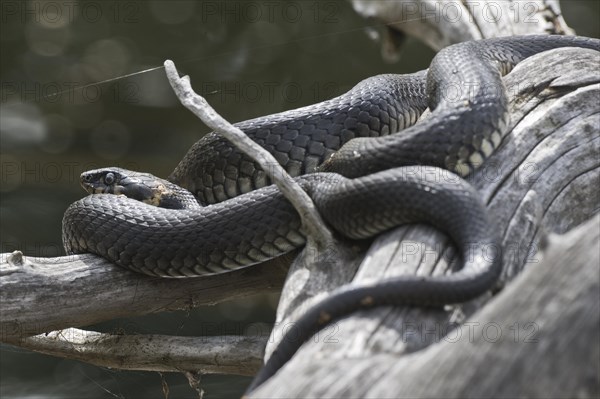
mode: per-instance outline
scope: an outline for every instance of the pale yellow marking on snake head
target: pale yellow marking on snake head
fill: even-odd
[[[154,194],[151,198],[143,200],[144,203],[154,206],[159,206],[160,202],[160,198],[155,195]]]
[[[154,194],[149,198],[142,201],[145,203],[155,206],[159,206],[161,202],[163,194],[167,194],[172,192],[164,185],[165,184],[159,183],[156,188],[155,187]]]

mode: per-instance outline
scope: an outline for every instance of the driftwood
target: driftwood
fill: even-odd
[[[598,266],[599,218],[595,217],[584,225],[563,236],[549,236],[549,251],[544,252],[544,260],[531,266],[508,287],[464,323],[449,322],[438,312],[423,313],[418,311],[388,309],[358,314],[340,323],[336,334],[331,334],[318,342],[305,345],[300,355],[295,358],[273,379],[253,393],[251,397],[368,397],[375,398],[524,397],[597,397],[600,392],[598,373],[600,365],[600,347],[597,340],[600,321],[598,302],[600,291],[600,270]],[[432,342],[427,349],[417,351],[416,348]]]
[[[510,132],[495,155],[470,180],[480,190],[503,235],[505,271],[502,281],[505,285],[525,267],[529,269],[478,312],[493,295],[451,309],[432,311],[384,308],[356,313],[316,335],[274,378],[252,394],[257,397],[292,396],[405,396],[558,395],[598,396],[597,291],[597,219],[563,238],[548,238],[548,233],[565,233],[598,212],[600,127],[598,99],[600,95],[599,54],[590,50],[560,49],[528,59],[504,80],[510,92],[512,121]],[[261,330],[257,337],[230,337],[215,345],[204,340],[205,353],[199,350],[198,341],[156,336],[125,337],[71,329],[40,336],[36,334],[94,323],[113,318],[191,307],[280,288],[286,273],[285,266],[261,265],[226,275],[190,280],[159,280],[131,274],[92,255],[50,259],[24,257],[18,253],[2,255],[0,264],[1,342],[110,367],[160,371],[194,371],[243,374],[255,373],[267,338]],[[402,227],[377,239],[363,260],[366,248],[334,242],[325,250],[309,246],[293,264],[285,284],[277,318],[278,323],[266,352],[268,357],[283,329],[300,312],[333,287],[351,282],[355,284],[400,273],[441,274],[450,272],[457,262],[447,238],[427,226]],[[512,345],[507,336],[516,333],[524,339],[532,332],[540,341],[534,345]],[[453,333],[473,327],[475,339],[456,339]],[[590,359],[579,367],[558,368],[570,359]],[[441,44],[467,39],[450,35],[442,29]],[[504,338],[489,344],[497,329],[496,322]],[[509,22],[493,32],[510,34]],[[124,343],[131,350],[125,354],[113,350]],[[479,26],[482,37],[495,36]],[[151,346],[151,356],[137,356]],[[172,362],[160,362],[162,356],[172,356]],[[573,338],[593,344],[584,346]],[[81,355],[82,351],[92,351],[89,357]],[[545,334],[535,335],[536,327]],[[551,8],[554,1],[543,1]]]
[[[106,367],[153,371],[198,370],[209,373],[251,375],[257,372],[262,363],[262,356],[269,332],[269,328],[259,324],[247,327],[251,337],[226,336],[213,339],[199,338],[195,340],[174,337],[137,335],[131,338],[116,334],[107,334],[71,329],[67,333],[61,330],[74,326],[84,326],[121,317],[130,317],[159,312],[189,309],[262,293],[280,291],[292,256],[276,259],[251,268],[206,278],[177,280],[152,278],[133,274],[95,255],[77,255],[55,258],[26,257],[16,250],[13,254],[1,254],[0,262],[1,341],[43,353],[85,361]],[[54,332],[48,336],[40,333]],[[111,348],[110,343],[120,343]],[[147,351],[150,343],[153,351]],[[198,350],[205,347],[204,354]]]
[[[130,335],[108,334],[70,328],[20,340],[19,347],[43,353],[83,361],[97,366],[128,370],[140,370],[164,372],[185,372],[191,370],[195,373],[206,374],[215,373],[253,376],[261,366],[263,349],[266,341],[266,335],[244,336],[188,337],[153,335]]]
[[[546,243],[548,233],[563,233],[595,215],[600,200],[597,188],[599,180],[600,125],[598,99],[600,95],[600,54],[594,51],[574,49],[559,49],[524,60],[504,81],[510,94],[512,120],[509,133],[499,149],[470,180],[479,189],[502,234],[505,271],[502,282],[507,283],[525,267],[546,273],[540,250]],[[357,313],[334,324],[309,342],[273,379],[253,393],[253,397],[303,396],[316,397],[366,396],[379,397],[416,396],[445,396],[443,388],[422,383],[411,395],[404,392],[408,379],[398,378],[404,372],[395,366],[402,354],[411,359],[418,357],[416,352],[430,345],[436,348],[456,323],[479,323],[476,333],[482,335],[480,317],[474,313],[488,300],[489,296],[445,311],[383,308]],[[426,226],[401,227],[377,239],[369,251],[352,282],[356,284],[376,278],[406,273],[433,274],[450,273],[456,262],[453,249],[443,235]],[[314,282],[311,276],[302,280],[307,289],[302,291],[302,300],[288,297],[299,291],[293,274],[309,274],[316,269],[332,271],[329,264],[304,267],[294,263],[284,288],[277,320],[284,326],[327,291],[318,287],[334,287],[349,282],[344,273],[320,273]],[[584,397],[598,395],[598,381],[589,382],[589,373],[574,366],[559,376],[552,374],[554,385],[541,385],[517,392],[535,392],[534,396],[547,394],[562,381],[580,381]],[[510,373],[500,375],[507,365],[499,364],[495,379],[487,384],[471,381],[475,387],[464,388],[464,392],[481,392],[510,382],[515,376]],[[558,302],[553,318],[557,318],[566,307],[574,305],[583,308],[582,313],[598,313],[597,303],[589,295],[572,302]],[[564,256],[580,248],[592,257],[580,256],[580,263],[599,267],[591,252],[597,252],[598,240],[590,240],[593,245],[577,246],[577,239],[570,238]],[[536,303],[535,288],[532,284],[523,295],[530,300],[531,314],[545,307],[544,299],[549,295],[558,295],[545,286]],[[515,313],[513,322],[518,334],[525,335],[543,321],[535,318],[521,319]],[[497,356],[519,359],[515,367],[523,368],[532,367],[529,358],[516,356],[521,347],[504,347]],[[558,284],[569,274],[578,272],[578,266],[569,261],[570,270],[559,269]],[[600,329],[587,328],[585,340],[596,343]],[[514,296],[505,295],[502,306],[510,308],[517,306]],[[490,369],[489,364],[468,362],[469,370]],[[450,371],[460,363],[449,355],[446,360]],[[281,307],[283,303],[302,303],[299,310]],[[276,331],[266,353],[272,350],[281,334]],[[574,337],[564,332],[556,332],[564,335],[563,348]],[[597,220],[589,222],[586,233],[597,226]],[[501,325],[502,334],[512,334],[507,325]],[[420,373],[429,377],[431,363]],[[589,278],[589,272],[583,272],[579,279]],[[495,309],[489,304],[484,310]],[[564,383],[564,389],[574,386]],[[462,396],[458,389],[454,396]]]
[[[198,306],[215,304],[232,298],[279,291],[286,274],[285,259],[280,259],[231,273],[196,279],[159,279],[131,273],[95,255],[77,255],[54,258],[39,258],[23,256],[19,251],[12,254],[2,254],[0,261],[0,301],[2,309],[2,319],[0,323],[2,342],[13,342],[42,333],[75,326],[83,326],[120,317],[129,317],[158,312],[193,308]]]
[[[510,94],[512,120],[510,132],[495,155],[470,180],[480,190],[503,235],[505,273],[497,289],[513,278],[525,267],[541,265],[541,248],[547,244],[547,232],[562,233],[587,220],[598,211],[600,128],[598,100],[600,93],[598,68],[600,56],[597,52],[572,49],[561,49],[531,58],[520,65],[504,80]],[[528,386],[526,378],[520,379],[521,385],[509,386],[520,370],[538,364],[535,357],[519,356],[520,347],[502,348],[495,357],[519,359],[513,363],[498,363],[491,377],[476,379],[478,369],[490,370],[491,364],[470,361],[466,366],[474,378],[455,378],[454,390],[443,390],[449,378],[441,373],[437,388],[430,384],[431,365],[437,362],[423,348],[440,341],[455,325],[475,323],[474,313],[489,297],[445,311],[423,311],[415,309],[380,309],[358,313],[335,324],[304,345],[299,354],[270,381],[253,393],[252,397],[303,396],[316,397],[368,396],[377,397],[417,396],[506,395],[564,395],[597,396],[599,391],[597,356],[581,357],[594,360],[595,375],[591,378],[585,362],[558,375],[548,366],[546,376],[538,376],[539,386]],[[453,250],[444,236],[425,226],[402,227],[378,239],[369,251],[352,282],[358,284],[369,279],[405,273],[434,274],[448,273],[456,263]],[[543,18],[540,23],[523,25],[506,19],[490,25],[473,16],[478,23],[456,29],[438,21],[434,31],[422,28],[430,22],[423,18],[415,18],[415,34],[435,49],[463,40],[523,33],[572,33],[561,18],[557,2],[531,2]],[[278,321],[284,327],[329,288],[348,283],[355,268],[338,275],[337,269],[326,263],[320,265],[293,265],[280,302]],[[401,13],[394,13],[402,2],[370,2],[354,1],[355,9],[360,2],[365,15],[374,16],[389,24],[407,16]],[[577,298],[577,305],[585,310],[568,320],[593,312],[584,340],[593,342],[594,350],[579,355],[598,353],[597,303],[589,296]],[[563,252],[569,253],[578,248],[587,252],[578,260],[598,268],[597,252],[598,239],[596,234],[579,248],[576,236],[572,236]],[[401,355],[409,355],[404,358],[411,362],[422,354],[422,363],[429,368],[414,370],[413,380],[420,376],[418,387],[408,378],[398,378],[402,371],[414,366],[395,367]],[[537,286],[526,287],[525,297],[532,298],[531,311],[545,307],[544,295],[553,295],[549,285],[536,303],[533,293]],[[517,323],[512,325],[518,334],[526,334],[536,326],[535,319],[523,321],[515,316]],[[567,347],[574,336],[558,329],[549,340],[560,341],[560,347]],[[564,358],[573,354],[545,351],[537,358]],[[455,370],[460,364],[451,353],[445,358],[447,370]],[[276,329],[266,355],[273,350],[281,333]],[[504,306],[515,307],[519,304],[507,294]],[[524,6],[523,2],[493,2],[502,6]],[[584,234],[589,234],[598,221],[591,221]],[[316,270],[336,270],[335,274],[315,273]],[[583,281],[592,274],[589,270],[578,278]],[[514,374],[506,371],[512,364],[516,367]],[[553,317],[557,318],[562,309],[556,309]],[[405,23],[400,23],[401,28],[410,32]],[[567,300],[556,306],[571,305]],[[406,386],[414,387],[411,392],[404,390]],[[436,1],[441,4],[462,2]],[[424,0],[411,3],[435,3]],[[381,353],[393,354],[386,358]]]

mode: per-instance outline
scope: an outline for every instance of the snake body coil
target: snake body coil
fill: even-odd
[[[300,318],[291,337],[286,335],[254,382],[253,387],[270,377],[291,357],[302,343],[327,323],[361,307],[404,304],[437,306],[471,299],[490,289],[501,271],[497,234],[487,217],[484,206],[467,183],[450,173],[434,167],[443,167],[464,176],[475,169],[498,147],[505,133],[508,118],[507,99],[501,77],[528,56],[559,47],[579,47],[600,50],[600,40],[578,37],[548,36],[524,36],[468,42],[449,47],[437,53],[429,70],[406,76],[382,75],[367,79],[342,96],[322,103],[236,124],[248,135],[271,152],[290,174],[297,176],[317,171],[337,172],[301,176],[296,179],[312,197],[323,216],[339,233],[353,239],[370,237],[402,223],[427,222],[443,230],[453,239],[463,256],[463,269],[457,273],[440,277],[404,276],[384,281],[374,286],[341,288]],[[224,272],[260,262],[297,248],[305,243],[297,214],[254,162],[217,134],[211,133],[196,143],[169,177],[170,181],[189,190],[203,203],[211,206],[176,210],[159,208],[132,199],[111,195],[92,195],[72,204],[63,219],[63,242],[68,253],[93,252],[129,269],[152,275],[171,277],[197,276]],[[433,111],[428,118],[412,126],[427,106]],[[408,164],[431,165],[399,168]]]

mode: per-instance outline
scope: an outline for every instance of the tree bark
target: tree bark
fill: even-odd
[[[21,339],[43,333],[70,327],[79,327],[117,318],[137,316],[152,313],[185,309],[214,304],[233,299],[268,292],[278,292],[284,280],[291,257],[284,257],[249,268],[226,274],[194,279],[159,279],[133,273],[92,254],[76,255],[54,258],[39,258],[23,256],[20,252],[16,251],[12,254],[0,254],[0,306],[2,317],[0,321],[1,341],[15,343]]]
[[[423,312],[408,309],[362,312],[339,323],[339,333],[353,333],[353,340],[346,335],[335,337],[337,341],[310,343],[274,378],[252,393],[251,397],[306,397],[425,398],[502,397],[564,397],[593,398],[600,394],[598,371],[600,367],[599,324],[600,271],[598,263],[600,232],[598,216],[563,236],[551,235],[542,262],[530,266],[510,285],[464,323],[442,321],[442,312]],[[425,343],[431,344],[427,349],[416,350]]]
[[[526,266],[549,279],[548,274],[556,274],[557,284],[574,274],[582,273],[573,284],[590,278],[591,271],[582,271],[569,260],[570,267],[552,272],[542,260],[542,248],[547,245],[548,233],[563,233],[597,214],[599,202],[600,107],[598,100],[600,96],[600,54],[596,51],[576,49],[558,49],[531,58],[518,65],[504,80],[510,94],[511,121],[508,134],[497,151],[470,180],[482,195],[502,235],[504,273],[497,289],[501,289]],[[413,361],[441,344],[452,326],[483,322],[476,313],[492,298],[490,294],[471,302],[445,310],[424,310],[413,308],[382,308],[358,312],[333,324],[310,340],[280,372],[250,396],[254,397],[385,396],[444,396],[442,389],[428,391],[428,384],[424,384],[413,394],[405,394],[405,385],[409,379],[397,378],[399,373],[381,383],[382,374],[370,370],[401,370],[394,366],[403,354]],[[371,247],[355,275],[352,267],[344,271],[344,260],[332,267],[330,262],[305,265],[298,259],[292,266],[283,290],[275,329],[267,347],[267,357],[280,341],[284,329],[305,309],[325,296],[330,289],[348,283],[359,285],[369,280],[408,273],[437,275],[451,273],[458,260],[454,249],[444,235],[427,226],[404,226],[378,238]],[[575,238],[565,238],[569,248],[552,249],[550,259],[557,257],[557,251],[566,257],[575,250],[586,251],[578,262],[597,269],[598,240],[590,232],[598,223],[596,218],[588,223],[586,233],[592,237],[580,246]],[[591,382],[586,362],[558,376],[551,375],[558,386],[563,379],[565,393],[575,380],[587,387],[584,396],[597,392],[597,382]],[[598,300],[589,295],[574,298],[572,293],[565,294],[572,302],[557,302],[551,313],[556,320],[570,305],[583,309],[575,316],[598,314]],[[546,319],[516,317],[521,305],[515,294],[502,296],[502,306],[514,309],[513,317],[517,333],[525,335]],[[526,356],[517,356],[522,347],[514,345],[502,348],[496,356],[516,357],[522,369],[537,364]],[[523,297],[532,299],[538,290],[541,298],[558,295],[551,287],[520,286]],[[498,362],[494,383],[510,385],[512,373],[501,374],[507,365]],[[578,338],[595,343],[592,352],[597,351],[600,328],[585,329],[585,335]],[[560,348],[566,348],[574,336],[558,330],[551,340],[560,341]],[[491,369],[490,364],[470,361],[467,366],[472,370]],[[543,310],[545,304],[541,299],[530,304],[532,315]],[[448,370],[460,366],[457,357],[447,356]],[[480,393],[491,386],[473,381]],[[501,334],[510,334],[509,325],[501,324]],[[537,393],[551,392],[541,385]],[[429,375],[430,370],[422,369],[423,375]],[[542,344],[534,349],[544,351]]]

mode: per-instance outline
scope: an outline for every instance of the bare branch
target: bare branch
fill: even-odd
[[[277,186],[298,212],[302,220],[303,226],[308,234],[309,239],[315,240],[318,246],[325,247],[333,238],[331,233],[325,224],[308,194],[298,185],[278,162],[273,155],[252,140],[242,131],[221,117],[208,103],[203,97],[194,92],[191,86],[189,76],[180,77],[173,62],[167,59],[164,64],[168,79],[175,92],[182,104],[202,120],[206,125],[226,138],[247,155],[257,162],[269,177]]]
[[[206,374],[217,374],[254,375],[262,365],[262,357],[268,334],[261,336],[229,336],[187,337],[156,335],[117,335],[70,328],[9,342],[22,348],[54,356],[82,361],[98,366],[118,369],[166,372],[176,372],[191,371]]]
[[[0,340],[4,342],[70,327],[88,325],[120,317],[127,317],[172,310],[189,309],[197,306],[214,304],[228,300],[269,292],[278,292],[284,281],[291,255],[230,273],[200,278],[176,279],[163,279],[136,274],[121,268],[100,257],[91,254],[49,258],[26,257],[16,250],[14,254],[2,254],[0,258],[0,307],[2,315],[0,322],[1,333]]]

